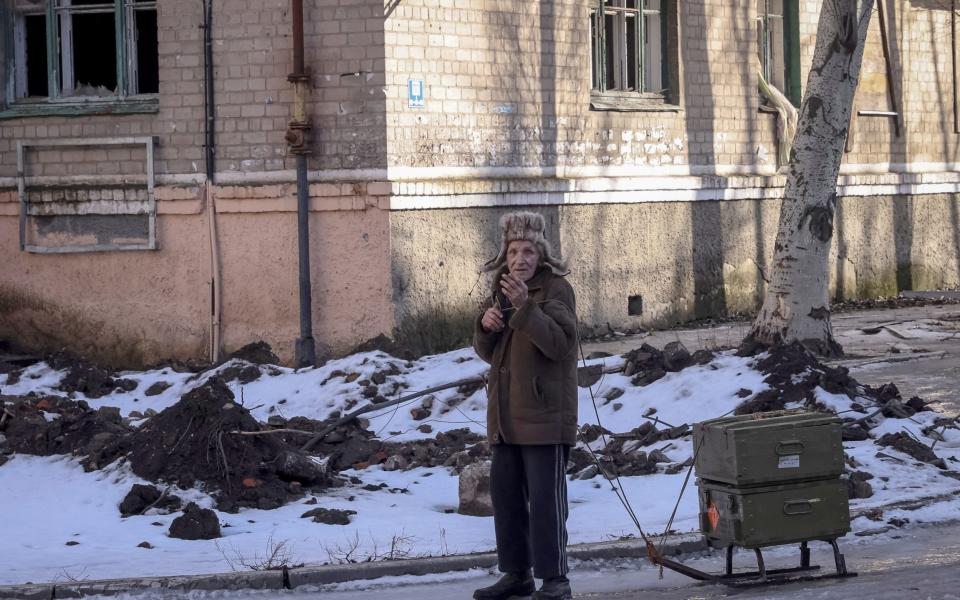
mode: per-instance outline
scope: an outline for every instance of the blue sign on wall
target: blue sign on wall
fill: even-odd
[[[412,80],[408,80],[408,108],[422,108],[425,106],[424,93],[424,81],[411,79]]]

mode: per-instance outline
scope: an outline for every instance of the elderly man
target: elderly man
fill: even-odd
[[[564,262],[554,256],[544,234],[544,218],[530,211],[507,214],[501,220],[502,243],[499,255],[485,266],[485,271],[495,271],[492,294],[475,324],[474,346],[479,356],[491,364],[488,386],[487,435],[492,451],[491,488],[499,568],[505,574],[494,585],[474,591],[475,600],[493,600],[530,595],[543,600],[571,599],[566,552],[567,536],[565,522],[568,514],[565,473],[570,447],[575,444],[577,425],[577,375],[576,370],[577,324],[573,287],[562,277],[567,273]],[[534,576],[543,580],[542,588],[534,593]]]

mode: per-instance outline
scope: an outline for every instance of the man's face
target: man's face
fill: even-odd
[[[540,261],[540,253],[536,245],[531,242],[524,240],[516,240],[509,243],[506,256],[506,262],[510,273],[518,277],[525,282],[529,280],[535,273]]]

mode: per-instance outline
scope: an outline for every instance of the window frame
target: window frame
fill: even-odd
[[[73,5],[71,0],[44,0],[41,10],[17,13],[15,0],[0,0],[0,24],[7,40],[3,49],[5,58],[3,103],[0,107],[0,118],[42,115],[46,114],[73,115],[112,113],[153,113],[159,111],[159,93],[138,93],[136,12],[148,10],[158,11],[158,0],[106,0],[90,5]],[[76,62],[73,58],[70,37],[74,15],[106,13],[114,15],[114,41],[116,73],[116,93],[108,95],[75,95],[72,86],[65,89],[64,80],[71,79]],[[46,43],[47,96],[27,96],[27,79],[26,46],[24,15],[40,15],[44,15]]]
[[[782,0],[782,7],[781,14],[776,17],[782,20],[781,27],[783,33],[782,46],[784,66],[783,80],[785,88],[780,90],[790,101],[795,106],[799,106],[802,99],[801,79],[799,66],[800,62],[799,33],[799,0]],[[770,48],[769,21],[771,17],[769,6],[770,0],[757,0],[762,6],[762,10],[758,9],[756,20],[758,25],[758,51],[763,77],[772,84],[770,73]]]
[[[595,110],[679,110],[669,102],[676,102],[676,93],[671,86],[669,55],[670,43],[670,24],[677,0],[659,0],[659,8],[651,9],[645,0],[636,0],[636,8],[628,8],[626,0],[613,0],[616,5],[608,5],[607,0],[594,0],[589,10],[591,57],[590,87],[591,93],[591,108]],[[644,91],[646,84],[646,63],[648,59],[644,43],[648,37],[646,15],[659,15],[660,62],[660,91]],[[617,16],[615,24],[620,40],[612,51],[620,66],[619,73],[609,74],[607,70],[607,45],[606,16]],[[635,40],[632,50],[636,57],[634,69],[629,68],[629,37],[626,33],[626,22],[631,16],[634,20]],[[633,89],[627,83],[632,75],[635,85]],[[607,88],[612,78],[614,84]]]

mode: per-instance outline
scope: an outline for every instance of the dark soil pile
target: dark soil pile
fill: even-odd
[[[624,376],[632,377],[631,384],[638,386],[645,386],[664,377],[669,372],[677,372],[694,364],[708,364],[713,358],[713,354],[705,350],[699,350],[692,354],[677,340],[666,344],[662,350],[645,343],[640,347],[625,354]]]
[[[903,297],[899,296],[892,298],[882,298],[861,300],[857,299],[845,300],[838,302],[831,302],[831,312],[835,313],[844,312],[887,308],[891,309],[898,308],[933,306],[960,304],[960,300],[952,298],[940,297],[933,298],[917,297]]]
[[[0,375],[7,375],[6,385],[11,386],[19,382],[22,375],[22,367],[18,365],[0,360]]]
[[[221,369],[218,376],[225,381],[237,380],[240,384],[244,385],[260,378],[263,373],[267,372],[273,375],[278,375],[280,371],[270,365],[275,365],[280,362],[278,357],[273,353],[270,345],[263,341],[259,341],[248,344],[228,356],[227,361],[238,359],[242,362]],[[261,368],[263,364],[267,368]]]
[[[418,353],[413,351],[410,347],[404,345],[382,334],[367,340],[358,345],[350,354],[365,352],[380,351],[395,357],[410,360],[417,358]]]
[[[453,468],[458,472],[477,461],[490,459],[491,453],[484,437],[463,428],[438,433],[433,440],[420,440],[398,444],[388,443],[384,445],[384,466],[385,470],[406,469],[420,466],[427,467],[447,466]]]
[[[17,452],[45,456],[57,454],[73,454],[85,456],[83,464],[87,470],[99,469],[114,461],[129,449],[129,435],[132,429],[124,423],[118,410],[105,407],[95,411],[84,401],[77,401],[58,396],[0,396],[0,412],[7,411],[7,418],[0,429],[5,437],[1,450],[5,453]]]
[[[213,378],[208,383],[185,394],[178,403],[162,411],[131,436],[132,440],[129,458],[134,473],[148,480],[174,483],[185,489],[201,483],[218,498],[218,508],[229,512],[243,506],[265,509],[275,508],[285,503],[289,497],[301,497],[304,487],[319,491],[332,483],[324,467],[274,435],[242,435],[238,432],[260,432],[261,427],[245,408],[235,403],[233,394],[219,378]]]
[[[385,442],[375,438],[371,432],[361,428],[355,422],[344,425],[329,433],[321,443],[317,444],[311,452],[327,457],[332,471],[339,471],[351,468],[361,469],[380,464],[386,470],[406,470],[418,467],[429,467],[448,466],[458,471],[469,464],[490,458],[490,452],[483,436],[471,432],[464,428],[437,433],[434,439],[421,440],[399,443]],[[289,426],[304,425],[302,417],[289,420]]]
[[[280,363],[279,358],[273,353],[270,345],[263,341],[258,341],[249,344],[230,354],[231,359],[235,358],[244,360],[251,363],[263,365],[276,365]]]
[[[930,448],[904,433],[900,432],[896,433],[888,433],[879,438],[875,443],[880,446],[888,446],[907,454],[920,461],[929,463],[942,469],[946,469],[946,464],[944,460],[938,457]]]
[[[221,532],[219,520],[215,512],[209,509],[201,508],[194,503],[189,503],[181,515],[172,521],[168,532],[170,537],[185,540],[212,539],[221,537]]]
[[[925,402],[916,397],[904,402],[895,384],[886,384],[878,388],[860,384],[849,375],[849,371],[844,367],[832,367],[824,364],[811,352],[797,341],[791,344],[774,346],[756,364],[757,369],[766,375],[764,382],[772,388],[757,394],[737,407],[735,412],[739,415],[781,410],[789,403],[798,403],[815,410],[825,410],[816,402],[815,389],[819,387],[832,394],[842,394],[865,404],[855,404],[854,408],[864,413],[874,407],[885,416],[904,418],[926,409]],[[741,354],[753,352],[762,348],[741,348]]]
[[[154,508],[168,512],[180,509],[182,501],[178,496],[166,493],[151,485],[134,484],[119,505],[119,510],[122,517],[143,514],[147,509]]]
[[[117,390],[129,392],[137,388],[137,382],[129,379],[114,378],[112,372],[67,352],[58,352],[49,357],[47,361],[50,367],[56,370],[67,370],[57,388],[68,393],[81,393],[90,398],[99,398]]]

